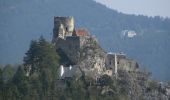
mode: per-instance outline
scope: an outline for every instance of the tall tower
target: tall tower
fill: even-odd
[[[66,36],[72,36],[72,35],[74,28],[74,18],[71,16],[67,17],[54,17],[54,22],[53,35],[53,39],[59,38],[57,37],[64,38]]]

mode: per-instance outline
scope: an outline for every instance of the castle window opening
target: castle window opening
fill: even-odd
[[[111,66],[111,61],[109,63]]]
[[[68,31],[68,27],[66,27],[66,31]]]

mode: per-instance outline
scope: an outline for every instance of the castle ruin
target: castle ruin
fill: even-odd
[[[70,17],[54,17],[54,21],[53,36],[52,43],[54,43],[56,47],[56,49],[61,51],[65,54],[65,58],[69,58],[67,60],[61,63],[60,70],[61,70],[60,74],[63,80],[65,76],[69,77],[68,76],[72,77],[72,75],[64,75],[68,73],[69,73],[69,70],[74,75],[73,71],[77,69],[73,67],[75,66],[79,66],[87,75],[90,75],[95,78],[100,76],[101,75],[106,74],[110,76],[116,75],[116,77],[118,73],[117,70],[122,69],[120,70],[132,71],[137,70],[138,66],[137,62],[131,59],[127,58],[125,54],[121,53],[108,53],[103,50],[98,44],[96,38],[92,37],[88,31],[88,30],[84,28],[80,28],[76,29],[74,26],[74,18],[69,16]],[[67,73],[63,73],[66,72],[68,72]],[[72,67],[67,67],[70,66]]]

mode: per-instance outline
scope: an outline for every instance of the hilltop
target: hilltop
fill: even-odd
[[[99,42],[103,48],[107,51],[118,51],[123,52],[127,54],[131,57],[139,61],[146,68],[152,71],[154,78],[165,80],[169,80],[169,55],[170,47],[169,41],[170,37],[169,33],[170,29],[170,22],[169,18],[162,18],[158,16],[154,17],[149,17],[141,15],[130,15],[124,14],[114,10],[109,9],[102,5],[91,0],[70,0],[72,1],[64,0],[28,0],[14,0],[16,1],[8,0],[1,0],[0,3],[0,52],[0,64],[15,63],[22,63],[22,58],[25,52],[28,48],[29,42],[32,39],[37,39],[41,35],[45,36],[49,40],[51,40],[53,23],[53,16],[57,15],[66,16],[70,15],[75,17],[76,21],[76,26],[84,26],[88,28],[91,32],[94,35],[98,38]],[[138,34],[133,38],[122,37],[122,31],[126,30],[134,31]]]
[[[97,38],[92,36],[90,32],[87,28],[79,28],[75,27],[74,17],[68,16],[70,17],[54,17],[54,25],[53,29],[52,44],[46,40],[42,36],[37,40],[32,40],[29,48],[25,54],[23,60],[23,64],[19,65],[15,72],[14,68],[10,65],[6,65],[3,69],[3,71],[0,67],[0,99],[6,100],[10,99],[19,100],[17,99],[26,100],[46,100],[50,99],[61,100],[114,100],[112,99],[121,100],[158,100],[162,99],[165,100],[169,100],[170,96],[170,83],[161,82],[150,79],[150,74],[148,71],[139,69],[141,66],[133,59],[129,58],[126,54],[122,53],[116,53],[108,52],[101,48],[97,40]]]

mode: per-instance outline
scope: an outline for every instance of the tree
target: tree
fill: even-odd
[[[39,40],[39,54],[38,56],[40,60],[39,64],[42,69],[45,68],[50,69],[52,72],[52,74],[56,74],[57,69],[59,61],[59,57],[54,46],[50,43],[48,42],[41,36]]]
[[[18,100],[20,98],[20,94],[16,86],[16,85],[11,82],[10,83],[4,84],[3,91],[2,89],[2,94],[0,99],[3,98],[2,100]]]
[[[41,36],[38,40],[31,41],[30,47],[28,51],[26,52],[26,56],[24,58],[24,65],[27,71],[27,66],[31,66],[30,77],[29,77],[32,83],[32,80],[35,80],[39,85],[37,89],[38,90],[43,90],[39,92],[39,95],[46,96],[49,92],[54,90],[55,84],[57,77],[57,72],[59,64],[59,57],[56,51],[55,46],[50,43],[47,41]],[[41,97],[44,98],[46,97]]]
[[[13,81],[13,82],[17,87],[21,95],[22,94],[24,96],[28,94],[29,90],[29,81],[27,75],[26,77],[26,73],[23,66],[20,65],[18,68],[18,69],[14,76]]]
[[[114,84],[113,83],[113,81],[110,76],[109,76],[105,74],[106,75],[101,76],[101,79],[100,77],[99,81],[102,85],[106,85],[106,86]]]
[[[11,80],[14,74],[14,70],[12,66],[8,64],[9,65],[6,65],[3,69],[3,74],[2,72],[3,78],[3,82],[6,83]]]
[[[0,91],[3,85],[3,84],[2,71],[0,67]]]
[[[32,69],[32,70],[36,70],[36,67],[38,63],[38,59],[39,60],[37,56],[38,54],[38,42],[34,40],[32,40],[30,46],[29,50],[26,52],[26,57],[24,57],[24,65],[27,65],[25,66],[30,65]]]
[[[56,75],[59,59],[59,57],[56,51],[54,46],[50,43],[47,41],[41,36],[39,40],[37,41],[31,41],[31,44],[29,50],[27,52],[25,57],[24,58],[24,65],[27,66],[31,66],[32,70],[31,69],[32,74],[34,71],[42,72],[45,69],[50,69],[50,71],[51,71],[53,75],[51,76],[55,76],[55,73]],[[55,78],[57,77],[52,77]]]

